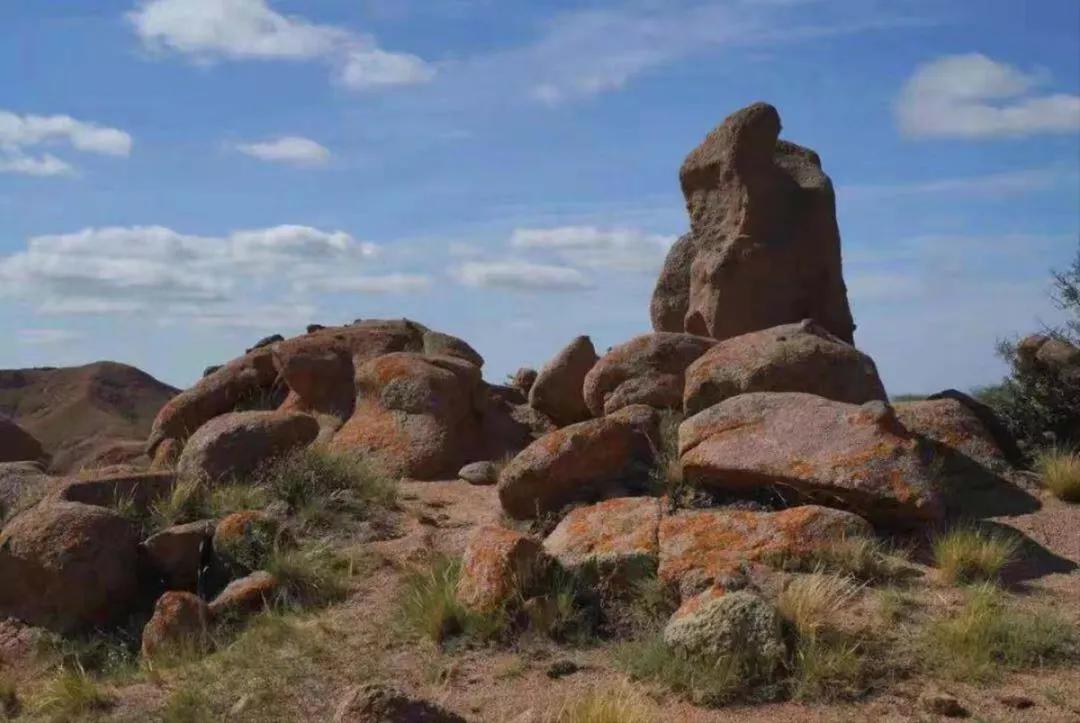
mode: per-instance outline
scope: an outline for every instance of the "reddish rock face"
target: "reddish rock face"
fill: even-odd
[[[475,610],[486,611],[495,610],[517,596],[525,597],[546,571],[546,559],[540,545],[536,540],[516,532],[497,526],[488,525],[477,528],[470,537],[462,561],[462,570],[457,589],[457,596],[463,604]]]
[[[145,512],[160,500],[169,495],[175,484],[175,474],[170,472],[140,472],[103,470],[99,476],[83,479],[77,478],[63,481],[55,496],[62,500],[104,507],[110,507],[116,504],[131,504],[137,512]]]
[[[0,415],[0,463],[26,461],[39,461],[48,459],[39,441],[14,422]]]
[[[204,549],[209,548],[216,524],[213,520],[205,520],[169,527],[154,534],[143,543],[143,547],[152,566],[159,573],[168,589],[194,592],[197,587],[199,569],[202,563]]]
[[[782,125],[775,107],[758,102],[731,115],[688,155],[680,171],[680,181],[690,215],[692,238],[675,245],[669,255],[652,303],[654,328],[666,331],[684,331],[722,339],[811,317],[842,340],[851,343],[854,329],[841,270],[840,240],[832,184],[822,170],[819,157],[811,150],[777,139]]]
[[[649,435],[655,425],[655,413],[650,410],[634,407],[622,411],[627,413],[583,422],[554,431],[535,441],[515,457],[501,472],[497,490],[503,509],[514,519],[527,519],[536,515],[557,510],[572,502],[600,496],[608,489],[646,470],[652,461],[653,453]]]
[[[277,542],[281,526],[279,521],[265,512],[253,510],[246,510],[232,513],[218,521],[213,534],[212,542],[214,553],[218,561],[232,575],[246,574],[262,564]]]
[[[942,511],[929,464],[934,451],[900,424],[891,408],[879,401],[859,406],[846,404],[803,393],[754,393],[737,396],[709,408],[685,421],[679,430],[680,456],[685,478],[694,484],[723,491],[745,492],[773,485],[791,490],[801,498],[843,507],[879,523],[904,527],[940,521]]]
[[[654,333],[642,335],[612,349],[596,363],[585,379],[584,386],[585,401],[593,415],[599,417],[630,405],[641,404],[657,408],[682,408],[685,373],[688,366],[715,344],[715,340],[690,334],[672,333]]]
[[[137,594],[137,540],[135,526],[114,512],[104,508],[62,501],[46,501],[19,515],[0,532],[0,615],[9,616],[62,633],[108,624],[128,614]]]
[[[184,651],[188,646],[196,649],[206,647],[208,643],[208,624],[209,612],[206,603],[200,598],[188,592],[168,591],[157,600],[153,615],[143,629],[141,651],[144,658],[151,658],[164,653]]]
[[[543,542],[544,550],[565,569],[575,572],[593,564],[602,574],[627,581],[656,572],[658,556],[657,532],[660,519],[660,500],[652,497],[633,497],[606,500],[597,504],[572,510]]]
[[[209,605],[209,613],[214,620],[234,619],[262,611],[272,602],[279,585],[278,580],[270,573],[263,571],[256,571],[246,576],[230,582],[226,587]]]
[[[789,324],[737,336],[716,344],[690,365],[686,372],[683,408],[688,416],[729,398],[748,392],[806,392],[837,401],[855,404],[888,399],[874,364],[869,357],[837,338],[813,321],[805,320],[797,324]]]
[[[865,520],[848,512],[810,505],[772,512],[720,509],[686,512],[663,517],[659,525],[659,576],[663,580],[677,586],[686,600],[711,587],[723,588],[742,573],[744,567],[760,563],[771,555],[800,554],[848,537],[871,536],[874,532]]]
[[[559,426],[564,426],[582,421],[592,416],[585,402],[583,388],[586,376],[598,360],[593,344],[588,336],[579,336],[574,339],[542,368],[529,394],[530,405],[548,416]]]
[[[989,469],[1000,470],[1008,467],[1008,463],[992,436],[979,419],[965,405],[954,399],[940,399],[897,403],[895,409],[899,421],[909,430],[930,439],[946,448],[959,453]]]
[[[309,444],[317,437],[319,430],[318,423],[308,413],[253,411],[231,413],[217,417],[201,427],[188,441],[178,463],[178,472],[185,476],[217,482],[245,476],[255,471],[264,462]]]

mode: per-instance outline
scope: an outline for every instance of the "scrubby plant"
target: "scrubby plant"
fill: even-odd
[[[34,700],[33,705],[34,712],[58,721],[66,721],[79,719],[86,715],[108,709],[113,703],[113,698],[79,666],[62,666],[43,687]]]
[[[208,516],[208,494],[205,486],[199,479],[185,478],[178,480],[168,495],[152,504],[150,508],[150,516],[154,527],[159,529],[182,523],[194,521]]]
[[[550,719],[553,723],[652,723],[658,719],[653,711],[654,707],[642,694],[628,685],[618,686],[591,690],[584,694],[566,701],[559,712]]]
[[[1075,451],[1061,448],[1049,448],[1038,455],[1036,463],[1036,469],[1040,476],[1043,486],[1060,499],[1067,502],[1080,503],[1080,454]]]
[[[997,580],[1004,568],[1015,558],[1020,546],[1019,538],[1011,535],[970,525],[964,525],[954,528],[934,540],[932,546],[933,557],[942,579],[949,583],[956,584]]]
[[[484,613],[471,610],[460,602],[457,595],[457,588],[461,573],[461,559],[439,556],[434,559],[426,566],[409,573],[404,582],[404,590],[399,611],[400,622],[407,632],[425,637],[438,644],[442,644],[452,638],[459,637],[482,640],[491,640],[501,635],[509,625],[509,619],[505,609],[499,609]]]
[[[998,588],[986,583],[969,588],[967,599],[960,610],[937,619],[924,629],[920,642],[923,659],[931,671],[961,680],[982,681],[997,677],[1002,671],[1037,667],[1067,661],[1077,661],[1077,635],[1074,627],[1049,610],[1023,611],[1010,606],[1008,597]]]
[[[277,604],[293,609],[317,607],[342,599],[348,592],[351,579],[368,567],[369,561],[357,555],[341,554],[325,543],[308,543],[298,548],[277,546],[261,567],[273,575],[278,582]]]
[[[859,592],[859,586],[849,578],[819,572],[800,576],[790,582],[779,594],[776,601],[776,609],[802,639],[815,638],[835,620],[837,612],[847,607]]]
[[[684,480],[680,461],[678,433],[683,419],[681,412],[669,409],[661,411],[659,420],[657,445],[654,451],[654,462],[650,472],[650,485],[655,493],[669,495],[672,504],[677,505],[684,487]]]

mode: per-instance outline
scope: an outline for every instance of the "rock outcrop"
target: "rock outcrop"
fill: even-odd
[[[178,473],[190,478],[218,482],[241,478],[252,473],[262,464],[313,442],[319,433],[318,424],[311,415],[295,412],[250,411],[230,413],[217,417],[200,428],[186,444],[178,464]]]
[[[586,376],[599,360],[589,336],[578,336],[542,367],[529,393],[529,402],[531,406],[545,414],[561,427],[586,420],[592,416],[585,402],[583,388]]]
[[[684,475],[693,484],[727,492],[745,493],[771,486],[786,490],[790,497],[846,508],[880,524],[907,526],[938,522],[942,512],[930,466],[934,451],[899,423],[892,408],[879,401],[858,406],[836,402],[812,394],[762,392],[739,395],[713,406],[686,420],[679,429],[680,458]]]
[[[681,408],[683,397],[686,368],[715,344],[715,340],[691,334],[661,332],[642,335],[613,348],[599,360],[585,378],[584,387],[585,401],[593,415],[599,417],[636,403],[656,408]]]
[[[210,557],[209,553],[216,524],[214,520],[202,520],[195,522],[172,526],[159,531],[145,540],[142,545],[149,563],[159,576],[167,589],[193,592],[197,590],[200,570]]]
[[[653,299],[653,324],[658,331],[687,332],[723,339],[812,317],[841,340],[852,343],[854,329],[841,270],[840,236],[836,220],[834,191],[815,152],[779,139],[781,120],[774,106],[757,102],[731,115],[688,155],[680,171],[680,180],[690,216],[692,238],[676,244],[669,254]]]
[[[661,515],[661,501],[653,497],[631,497],[606,500],[597,504],[572,510],[557,526],[543,543],[544,550],[567,571],[578,573],[587,569],[596,571],[606,578],[627,583],[654,575],[658,564],[658,531]]]
[[[731,397],[750,392],[806,392],[837,401],[855,404],[888,399],[874,363],[868,356],[831,334],[814,321],[806,320],[799,323],[783,325],[730,338],[716,344],[687,368],[683,402],[685,413],[691,415]]]

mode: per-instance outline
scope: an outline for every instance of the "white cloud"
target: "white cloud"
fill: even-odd
[[[20,343],[26,345],[55,345],[64,344],[83,339],[85,334],[71,330],[51,328],[18,329],[17,336]]]
[[[129,134],[121,130],[75,119],[65,115],[44,116],[32,115],[20,115],[0,109],[0,172],[14,173],[37,176],[55,176],[72,175],[75,169],[67,162],[50,153],[34,156],[28,150],[45,145],[66,144],[76,151],[101,155],[127,157],[131,151],[134,142]]]
[[[144,0],[126,16],[146,48],[161,52],[172,51],[205,63],[220,60],[257,60],[324,61],[338,67],[344,85],[359,90],[426,82],[434,76],[434,68],[415,55],[381,50],[372,37],[342,27],[314,23],[298,15],[285,15],[276,11],[264,0]]]
[[[385,275],[318,278],[308,280],[301,283],[298,287],[305,290],[314,290],[332,292],[349,292],[369,294],[388,294],[424,291],[430,287],[432,281],[428,275],[395,273]]]
[[[271,140],[258,142],[237,144],[236,149],[242,153],[269,162],[277,162],[303,166],[315,166],[324,165],[329,161],[331,154],[327,148],[315,141],[307,138],[296,136],[284,136]]]
[[[632,228],[619,228],[603,229],[596,226],[581,225],[546,228],[518,228],[511,234],[510,245],[517,249],[551,252],[564,261],[583,267],[624,271],[654,271],[660,268],[670,247],[677,240],[675,236],[651,234]]]
[[[1080,131],[1080,95],[1059,93],[1038,95],[1034,92],[1048,81],[1044,73],[1028,73],[978,53],[942,57],[919,66],[903,88],[896,103],[897,121],[902,132],[913,137],[991,138],[1051,133],[1072,133]]]
[[[591,288],[593,284],[579,270],[569,267],[540,264],[518,260],[508,261],[468,262],[461,265],[454,270],[453,274],[461,284],[471,287],[534,291],[538,290],[555,291],[581,290]]]

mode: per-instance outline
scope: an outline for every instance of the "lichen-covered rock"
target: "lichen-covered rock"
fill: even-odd
[[[318,422],[309,414],[290,412],[251,411],[230,413],[218,417],[203,425],[188,441],[178,463],[178,472],[183,476],[215,482],[224,481],[249,475],[261,465],[315,440],[319,432]]]
[[[47,501],[15,517],[0,532],[0,616],[9,616],[62,633],[110,624],[129,613],[137,594],[138,539],[134,525],[111,510],[72,502]]]
[[[540,544],[532,538],[504,528],[492,525],[485,525],[477,528],[469,538],[462,561],[462,567],[457,589],[458,599],[469,608],[481,611],[492,611],[519,596],[524,599],[547,571],[547,561]]]
[[[253,572],[246,576],[232,581],[216,596],[209,606],[209,613],[213,620],[235,620],[251,614],[260,612],[271,605],[279,588],[279,581],[271,573],[260,570]]]
[[[498,479],[498,468],[493,462],[487,461],[481,461],[467,464],[459,470],[458,477],[474,485],[493,485],[497,483]]]
[[[216,562],[233,576],[247,573],[261,566],[278,543],[281,532],[281,523],[274,517],[262,511],[248,510],[232,513],[218,521],[213,534],[212,543]]]
[[[350,688],[343,697],[335,712],[334,723],[467,723],[464,718],[432,702],[408,694],[399,689],[383,684],[368,684]]]
[[[148,561],[161,578],[166,588],[172,590],[196,591],[200,570],[208,560],[216,524],[214,520],[203,520],[190,523],[172,526],[157,532],[144,541],[143,545]]]
[[[975,414],[967,407],[955,399],[939,399],[895,403],[894,407],[899,420],[908,430],[932,440],[953,453],[958,453],[990,470],[1003,470],[1009,466],[1002,451],[997,445],[993,437]]]
[[[715,340],[690,334],[658,332],[639,336],[613,348],[598,361],[585,378],[584,387],[585,402],[593,415],[599,417],[630,405],[641,404],[657,408],[682,408],[685,374],[688,366],[715,344]]]
[[[687,368],[683,401],[685,414],[691,415],[729,398],[748,392],[804,392],[847,403],[858,404],[887,398],[874,362],[866,355],[836,337],[812,320],[797,322],[730,338],[715,344]]]
[[[529,405],[549,416],[558,426],[565,426],[585,420],[592,416],[583,396],[583,387],[586,376],[599,359],[589,336],[578,336],[545,365],[538,374],[529,394]]]
[[[873,532],[865,520],[851,513],[813,505],[809,505],[772,512],[725,509],[690,511],[662,517],[658,528],[659,577],[680,589],[685,600],[712,586],[733,586],[733,580],[740,580],[745,567],[789,556],[798,557],[816,549],[847,538],[872,536]]]
[[[63,481],[56,493],[57,499],[104,507],[110,507],[116,505],[131,506],[133,510],[141,514],[146,512],[155,504],[170,494],[175,484],[176,476],[170,472],[138,472],[122,470],[105,470],[92,476],[74,478]]]
[[[167,591],[155,602],[154,613],[142,631],[141,653],[144,658],[151,658],[164,654],[176,654],[205,649],[208,645],[208,627],[209,613],[207,605],[202,599],[188,592],[178,591]]]
[[[653,322],[666,331],[683,331],[723,339],[812,317],[844,342],[852,343],[854,329],[841,270],[840,237],[835,214],[835,199],[831,182],[822,170],[819,156],[811,150],[778,139],[782,123],[775,107],[757,102],[732,114],[688,155],[680,171],[680,180],[690,216],[691,239],[673,246],[653,299]],[[682,325],[675,325],[682,311]]]
[[[1025,460],[1014,436],[990,406],[975,399],[969,395],[954,389],[948,389],[928,396],[926,401],[932,401],[948,399],[958,402],[977,418],[1008,462],[1014,466],[1022,466]]]
[[[839,506],[886,525],[909,526],[940,521],[942,510],[930,464],[934,449],[901,425],[891,407],[880,401],[858,406],[836,402],[808,393],[762,392],[739,395],[713,406],[684,421],[679,430],[680,459],[684,477],[693,484],[721,491],[743,493],[774,487],[783,488],[798,499]]]
[[[47,494],[58,481],[46,472],[44,466],[38,462],[10,462],[0,464],[0,524],[5,520],[30,507]]]
[[[772,605],[754,593],[743,590],[729,592],[713,589],[683,603],[666,625],[663,634],[664,642],[674,648],[709,661],[718,661],[738,656],[757,673],[768,673],[784,660],[786,649],[780,616]]]
[[[538,374],[537,370],[527,367],[521,367],[514,373],[511,384],[525,395],[529,395],[533,386],[537,380]]]
[[[613,415],[568,426],[545,435],[528,446],[504,467],[499,477],[498,492],[503,509],[514,519],[524,519],[557,510],[570,503],[600,497],[622,485],[631,484],[646,476],[654,454],[650,433],[656,428],[655,411],[632,406]]]
[[[660,500],[652,497],[612,498],[593,505],[572,510],[557,526],[543,543],[544,550],[565,569],[576,573],[585,570],[595,570],[606,578],[627,582],[655,574],[658,562],[658,528],[660,521]]]
[[[36,438],[10,419],[0,415],[0,463],[28,461],[41,461],[48,458],[41,444]]]

